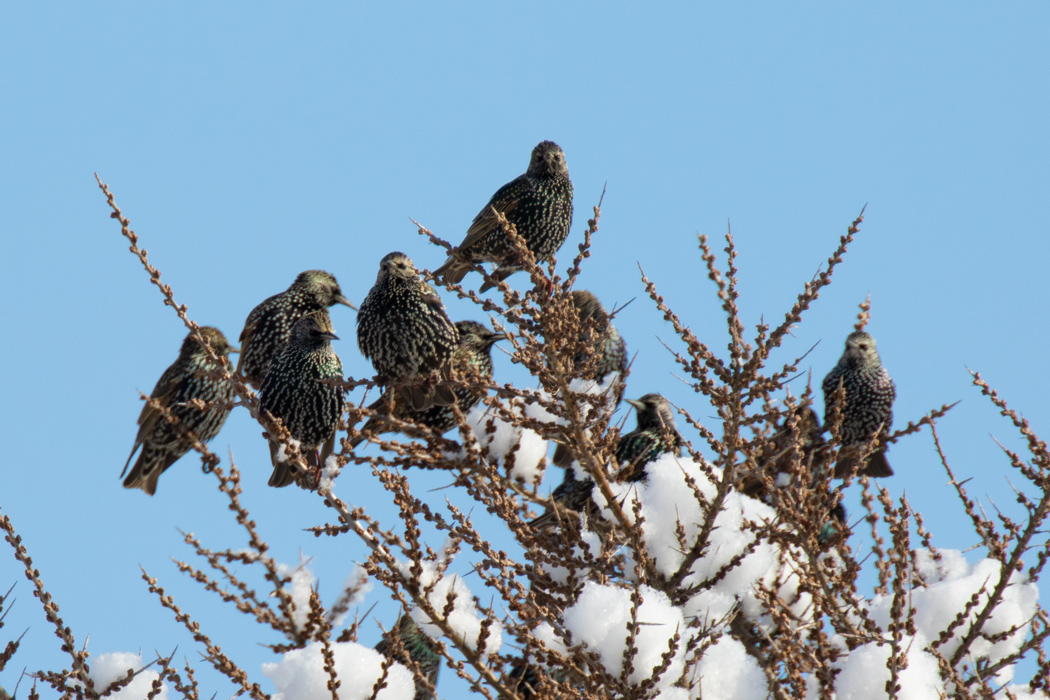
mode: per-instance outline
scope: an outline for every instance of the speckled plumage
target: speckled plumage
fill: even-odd
[[[385,633],[382,640],[374,647],[376,651],[397,662],[404,663],[410,659],[419,665],[421,672],[428,682],[424,682],[422,678],[416,677],[416,692],[413,700],[428,700],[436,694],[429,686],[436,688],[441,662],[441,657],[433,642],[410,616],[405,614],[400,619],[397,625]]]
[[[649,393],[636,400],[626,400],[636,409],[637,423],[635,430],[621,436],[614,454],[620,471],[615,476],[618,481],[634,482],[643,481],[647,477],[646,466],[664,454],[678,454],[685,442],[676,429],[672,410],[668,401],[661,394]],[[594,482],[589,476],[578,480],[572,468],[566,470],[562,483],[552,492],[552,500],[569,510],[579,512],[589,511],[595,507],[591,498]],[[551,510],[535,518],[530,524],[534,527],[547,527],[558,521],[556,511]]]
[[[475,374],[483,378],[491,377],[493,372],[491,352],[493,344],[506,337],[506,333],[497,333],[474,321],[460,321],[455,324],[459,334],[458,345],[450,361],[450,368],[465,375]],[[441,434],[457,425],[452,405],[435,405],[423,410],[413,410],[405,401],[395,402],[393,416],[399,420],[424,426]],[[372,416],[361,429],[361,434],[351,441],[351,448],[355,447],[370,436],[395,430],[383,416]],[[482,396],[465,385],[454,388],[455,402],[462,413],[466,414],[481,400]],[[384,395],[368,406],[373,411],[385,412],[388,398]]]
[[[628,357],[625,342],[611,321],[609,314],[601,303],[590,291],[577,290],[570,293],[570,300],[578,315],[580,326],[580,341],[589,345],[590,353],[580,352],[573,358],[574,378],[592,379],[600,383],[612,372],[619,372],[621,379],[627,377]],[[551,462],[558,467],[568,468],[575,458],[571,449],[563,444],[558,444]],[[614,392],[612,410],[618,406],[622,398],[624,383],[618,382],[613,388]]]
[[[323,309],[303,316],[293,325],[290,339],[274,359],[260,390],[260,410],[281,419],[293,439],[300,443],[299,449],[309,467],[321,468],[333,449],[335,433],[344,405],[343,389],[326,384],[323,380],[342,378],[342,364],[329,341],[336,338],[327,310]],[[295,478],[295,465],[280,458],[280,443],[270,440],[270,449],[274,470],[268,484],[275,487],[288,486]]]
[[[845,392],[840,429],[841,449],[835,471],[836,478],[845,477],[854,467],[857,457],[849,454],[863,448],[875,434],[887,435],[892,422],[892,405],[896,394],[895,385],[880,361],[874,338],[866,332],[858,331],[848,335],[843,354],[838,363],[823,380],[822,387],[825,399],[825,424],[831,412],[836,393],[841,385]],[[879,447],[859,470],[859,474],[874,477],[886,477],[894,474],[885,456],[885,447]]]
[[[475,218],[459,248],[434,274],[448,282],[458,283],[471,268],[469,263],[493,262],[497,265],[491,277],[500,281],[522,268],[520,261],[493,211],[503,214],[509,223],[513,224],[538,262],[549,261],[565,241],[571,229],[573,189],[562,149],[552,141],[543,141],[533,149],[529,167],[525,173],[500,188]],[[484,292],[493,285],[486,282],[480,289]]]
[[[372,362],[381,383],[400,383],[398,394],[408,401],[414,410],[422,410],[435,404],[448,405],[456,399],[448,387],[436,387],[433,382],[414,382],[433,371],[445,369],[458,343],[458,331],[447,315],[443,303],[433,288],[422,280],[410,259],[401,252],[392,252],[382,259],[376,282],[362,303],[357,318],[357,335],[360,350]]]
[[[184,430],[193,431],[200,443],[206,443],[218,434],[230,411],[229,406],[217,406],[212,404],[230,404],[235,396],[229,382],[206,376],[207,373],[219,368],[208,356],[206,350],[189,334],[183,341],[178,358],[162,375],[150,395],[179,420],[179,428],[169,423],[161,410],[145,405],[137,422],[140,427],[128,463],[141,446],[142,452],[122,485],[126,488],[139,488],[151,496],[155,493],[160,475],[191,449],[191,443],[182,437]],[[201,327],[200,332],[214,351],[223,361],[227,370],[233,370],[227,354],[236,351],[218,329],[211,327]],[[195,398],[209,405],[203,410],[188,404]]]
[[[334,276],[322,270],[309,270],[301,273],[287,290],[268,298],[253,309],[247,318],[240,336],[242,351],[237,368],[254,388],[260,388],[272,361],[290,337],[292,327],[297,320],[309,313],[340,304],[355,308],[343,294]]]

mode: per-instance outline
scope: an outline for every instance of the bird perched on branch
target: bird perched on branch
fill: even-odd
[[[290,339],[274,359],[260,390],[260,411],[280,419],[292,438],[299,443],[299,449],[307,465],[319,471],[334,448],[336,428],[344,406],[343,390],[324,381],[343,378],[341,362],[330,343],[336,337],[326,308],[303,316],[293,325]],[[274,470],[268,482],[272,487],[283,487],[293,483],[297,466],[282,453],[281,444],[271,436],[270,449]]]
[[[206,443],[217,435],[229,414],[234,396],[231,382],[208,375],[221,367],[233,371],[227,355],[231,352],[238,352],[218,329],[205,326],[198,330],[220,362],[213,361],[191,332],[183,341],[178,358],[162,375],[150,395],[160,406],[154,407],[147,402],[138,419],[139,429],[132,452],[121,474],[123,477],[131,460],[141,446],[142,452],[122,485],[127,489],[139,488],[150,495],[155,494],[160,475],[192,448],[192,441],[186,433],[192,432],[200,443]],[[167,419],[166,413],[177,421],[173,424]]]
[[[738,488],[745,495],[756,498],[764,498],[766,491],[763,475],[769,475],[775,482],[777,475],[790,471],[793,464],[801,463],[804,467],[799,471],[808,471],[805,467],[812,466],[813,458],[826,443],[822,435],[823,428],[815,411],[808,405],[794,407],[792,419],[774,425],[774,431],[768,442],[755,456],[757,469],[743,475]]]
[[[621,436],[614,454],[619,471],[611,477],[620,482],[638,482],[647,479],[646,466],[665,454],[678,454],[685,442],[676,429],[672,409],[666,398],[657,393],[649,393],[636,400],[626,400],[636,410],[637,424],[635,430]],[[554,502],[569,510],[577,512],[594,512],[597,507],[592,498],[594,482],[589,476],[583,479],[577,479],[573,469],[567,469],[563,481],[551,495]],[[557,509],[552,509],[532,520],[529,525],[539,528],[549,527],[559,519]]]
[[[626,375],[628,364],[626,345],[601,302],[590,291],[576,290],[569,293],[570,301],[577,316],[580,328],[579,341],[586,346],[586,351],[578,353],[573,357],[574,378],[591,379],[601,384],[611,372],[618,372],[621,380],[610,389],[614,392],[611,409],[615,410],[621,401],[624,387],[622,380]],[[573,451],[566,444],[558,444],[552,459],[554,465],[567,469],[575,458]]]
[[[385,633],[382,639],[374,648],[379,653],[412,669],[412,663],[417,664],[422,675],[415,678],[416,690],[413,700],[428,700],[434,697],[440,666],[441,657],[434,643],[408,614],[403,614],[395,627]]]
[[[880,360],[874,338],[866,332],[856,330],[847,337],[844,352],[837,364],[823,380],[822,387],[825,399],[825,425],[829,427],[830,417],[835,407],[837,393],[840,388],[844,390],[844,402],[837,407],[841,414],[839,433],[841,446],[834,476],[842,479],[856,467],[860,453],[871,440],[877,436],[881,439],[888,435],[892,419],[892,405],[896,394],[895,385]],[[874,477],[887,477],[894,474],[885,456],[885,445],[877,443],[875,451],[857,471],[859,475]]]
[[[494,344],[507,337],[505,333],[494,332],[478,322],[469,321],[459,321],[455,325],[459,335],[458,345],[450,360],[450,369],[465,375],[475,374],[480,378],[490,378],[494,372],[491,351]],[[483,398],[481,394],[467,386],[461,385],[452,390],[456,400],[448,406],[436,405],[420,410],[414,410],[403,402],[395,402],[393,417],[401,421],[417,424],[439,433],[447,432],[457,424],[452,405],[457,405],[463,414],[467,413]],[[352,449],[370,436],[397,430],[387,419],[385,415],[377,415],[369,419],[361,430],[361,434],[350,441]],[[382,413],[387,410],[388,397],[382,396],[370,405],[369,409]]]
[[[498,216],[502,214],[534,255],[537,263],[549,261],[564,243],[571,229],[573,190],[563,150],[553,141],[543,141],[534,148],[527,171],[499,189],[472,222],[464,239],[434,275],[447,282],[458,283],[474,264],[485,262],[497,263],[491,276],[497,283],[525,267]],[[486,282],[479,291],[485,291],[496,285]]]
[[[293,324],[306,314],[340,304],[357,309],[342,293],[340,287],[334,276],[322,270],[308,270],[299,274],[291,286],[285,291],[268,298],[253,309],[248,316],[240,336],[242,350],[237,369],[255,389],[260,388],[273,359],[289,339]]]
[[[393,383],[412,409],[418,411],[436,405],[450,405],[456,397],[450,388],[434,384],[437,377],[426,377],[436,370],[445,370],[458,343],[458,331],[447,315],[443,303],[433,288],[422,280],[410,258],[400,252],[392,252],[382,259],[376,282],[362,303],[357,318],[357,335],[360,350],[372,362],[381,383]]]

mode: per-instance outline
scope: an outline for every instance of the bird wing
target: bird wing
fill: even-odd
[[[517,207],[519,199],[517,193],[524,189],[531,189],[531,182],[523,175],[500,188],[493,196],[485,207],[478,213],[468,230],[465,238],[461,244],[459,249],[466,249],[480,240],[498,225],[496,212],[507,215]]]
[[[158,401],[162,407],[168,407],[172,399],[177,393],[181,371],[177,362],[164,371],[149,397]],[[163,418],[163,411],[153,407],[147,402],[144,406],[137,421],[139,428],[133,448],[125,465],[123,475],[135,454],[145,439],[152,431],[156,425],[158,420]]]

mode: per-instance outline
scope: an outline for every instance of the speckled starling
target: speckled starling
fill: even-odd
[[[570,293],[570,300],[577,313],[581,329],[579,341],[588,345],[589,351],[578,353],[573,359],[574,377],[594,380],[601,383],[610,372],[618,372],[622,380],[626,376],[628,361],[626,345],[600,301],[590,291],[577,290]],[[564,468],[569,467],[575,457],[571,449],[562,443],[557,445],[552,461],[554,465]],[[622,397],[624,384],[620,382],[613,387],[613,410],[618,406]]]
[[[640,481],[646,478],[646,466],[665,454],[679,454],[681,447],[686,443],[675,427],[673,411],[668,401],[659,393],[649,393],[636,400],[626,400],[636,409],[637,425],[636,429],[622,436],[617,445],[615,456],[621,470],[621,479],[625,481]]]
[[[668,401],[661,394],[649,393],[636,400],[626,400],[630,405],[636,408],[638,425],[636,429],[620,437],[615,452],[616,461],[619,466],[619,473],[615,475],[618,481],[632,482],[643,481],[647,477],[646,466],[664,454],[678,454],[684,442],[675,425],[672,409]],[[576,478],[574,469],[566,469],[563,481],[552,494],[552,500],[570,510],[579,512],[592,510],[595,506],[591,498],[594,482],[589,476],[581,480]],[[546,527],[557,521],[558,515],[553,509],[534,519],[530,524],[536,527]]]
[[[290,339],[273,361],[260,390],[260,410],[280,419],[294,440],[298,441],[300,451],[308,466],[320,469],[334,448],[335,433],[344,405],[343,390],[323,381],[342,378],[342,364],[330,343],[336,337],[326,308],[306,315],[295,322]],[[274,471],[268,482],[270,486],[283,487],[293,482],[295,475],[295,464],[282,458],[279,441],[270,440],[270,448]]]
[[[877,434],[882,437],[888,434],[892,419],[892,406],[896,393],[894,383],[881,363],[874,338],[865,332],[858,331],[849,335],[846,341],[845,350],[838,363],[823,380],[822,387],[825,399],[825,425],[832,410],[836,393],[841,385],[845,392],[844,404],[840,408],[841,412],[840,439],[842,447],[835,469],[835,477],[842,478],[852,471],[857,460],[856,454]],[[885,446],[879,446],[859,470],[859,474],[874,477],[887,477],[893,474],[885,455]]]
[[[447,315],[443,303],[433,288],[422,280],[410,259],[401,252],[392,252],[382,259],[376,282],[362,303],[357,318],[357,335],[360,350],[372,362],[381,383],[395,383],[399,387],[398,395],[404,398],[414,410],[422,410],[435,404],[447,405],[455,401],[455,394],[447,387],[437,386],[431,377],[425,376],[436,370],[445,370],[458,342],[458,331]]]
[[[268,298],[250,312],[240,336],[242,348],[238,369],[255,389],[260,388],[272,361],[290,337],[293,324],[304,315],[339,304],[355,308],[343,294],[334,276],[322,270],[309,270],[301,273],[287,290]]]
[[[546,677],[549,682],[559,683],[566,683],[569,679],[569,674],[565,669],[556,667],[540,670],[535,666],[518,660],[513,666],[508,676],[510,687],[515,690],[523,700],[535,700],[540,697],[539,690],[542,678]]]
[[[776,475],[787,472],[799,461],[807,467],[812,465],[814,455],[825,445],[822,426],[816,413],[810,405],[795,407],[795,424],[793,430],[786,423],[774,425],[774,433],[755,457],[758,468],[754,471],[743,475],[738,489],[745,495],[756,498],[764,498],[766,490],[762,475],[767,474],[775,480]]]
[[[139,430],[128,463],[141,446],[141,454],[123,483],[125,488],[140,488],[151,496],[155,493],[160,475],[191,449],[191,442],[184,438],[185,431],[192,431],[201,443],[206,443],[218,434],[229,413],[234,394],[230,383],[206,375],[219,368],[191,333],[183,341],[178,359],[163,373],[150,395],[179,420],[177,427],[166,419],[162,410],[152,408],[147,402],[138,418]],[[217,328],[201,326],[200,333],[224,363],[227,370],[233,370],[227,354],[237,351]],[[198,400],[204,403],[204,409],[190,403]]]
[[[434,643],[408,614],[404,614],[395,627],[385,633],[382,640],[374,647],[376,651],[393,660],[411,666],[406,662],[410,660],[416,664],[426,681],[417,676],[415,681],[417,689],[413,700],[428,700],[434,697],[440,667],[441,657]]]
[[[505,333],[497,333],[474,321],[460,321],[455,324],[459,334],[458,346],[451,357],[450,368],[464,375],[474,374],[481,378],[490,378],[493,372],[491,352],[493,344],[507,337]],[[414,410],[403,401],[395,403],[393,415],[399,420],[424,426],[438,433],[444,433],[457,425],[452,405],[435,405],[423,410]],[[383,416],[372,416],[361,429],[361,434],[351,441],[351,448],[355,447],[370,436],[396,430]],[[462,385],[453,389],[455,401],[463,415],[467,413],[481,400],[482,395],[468,387]],[[368,406],[372,411],[385,412],[387,405],[387,399],[384,395]]]
[[[435,273],[447,282],[458,283],[471,268],[470,263],[494,262],[497,266],[491,276],[498,282],[524,267],[498,221],[495,211],[503,214],[509,223],[513,224],[538,263],[550,260],[566,240],[571,228],[573,189],[562,149],[552,141],[543,141],[534,148],[527,171],[498,190],[473,221],[463,242]],[[494,286],[486,282],[480,289],[484,291]]]

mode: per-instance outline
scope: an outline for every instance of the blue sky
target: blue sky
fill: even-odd
[[[257,645],[271,641],[178,575],[168,557],[189,558],[176,528],[195,532],[214,548],[244,546],[212,482],[189,457],[163,476],[156,499],[121,489],[118,475],[133,441],[140,400],[175,356],[185,330],[128,253],[91,173],[108,182],[156,265],[195,319],[237,337],[250,308],[310,267],[333,271],[351,301],[364,298],[383,255],[398,248],[433,270],[444,257],[416,234],[410,216],[455,244],[495,188],[524,171],[532,146],[546,138],[563,146],[576,191],[574,231],[561,255],[564,269],[607,182],[600,232],[581,283],[610,305],[638,297],[617,320],[635,360],[628,396],[659,390],[703,419],[712,412],[671,375],[675,367],[658,339],[673,340],[639,282],[639,263],[698,336],[724,354],[725,323],[696,248],[697,232],[718,240],[730,223],[739,249],[741,308],[747,324],[778,321],[866,203],[865,224],[845,263],[775,361],[813,350],[803,364],[817,384],[839,356],[861,300],[872,295],[871,330],[898,388],[897,426],[947,402],[963,401],[940,426],[947,453],[973,495],[1010,510],[1009,467],[991,437],[1020,450],[1014,431],[970,385],[966,367],[980,371],[1037,430],[1050,435],[1046,400],[1046,194],[1050,185],[1050,60],[1045,49],[1050,7],[1039,1],[998,6],[941,2],[860,7],[833,3],[638,6],[616,3],[310,5],[283,9],[247,3],[5,4],[0,10],[0,151],[2,360],[0,416],[8,465],[0,471],[0,507],[14,520],[77,639],[95,653],[154,648],[196,658],[196,649],[138,581],[139,563],[161,579],[199,619],[221,619],[219,640],[252,672],[270,656]],[[241,409],[212,444],[220,455],[231,447],[246,477],[244,498],[282,561],[313,555],[328,601],[365,550],[347,538],[322,542],[301,531],[330,518],[310,494],[267,489],[268,454],[259,429]],[[888,455],[898,474],[884,485],[922,511],[940,546],[967,548],[976,540],[947,490],[928,432],[895,445]],[[4,639],[31,628],[0,682],[10,688],[19,670],[66,664],[13,557],[0,554],[0,589],[19,581]],[[356,378],[373,374],[354,342],[354,312],[339,306],[332,314],[345,370]],[[365,471],[336,483],[341,496],[389,509],[374,479]],[[372,592],[379,620],[388,626],[395,615],[383,591]],[[498,379],[522,379],[504,356],[496,357]],[[453,317],[484,318],[472,307],[448,300]],[[449,480],[423,473],[419,492]]]

